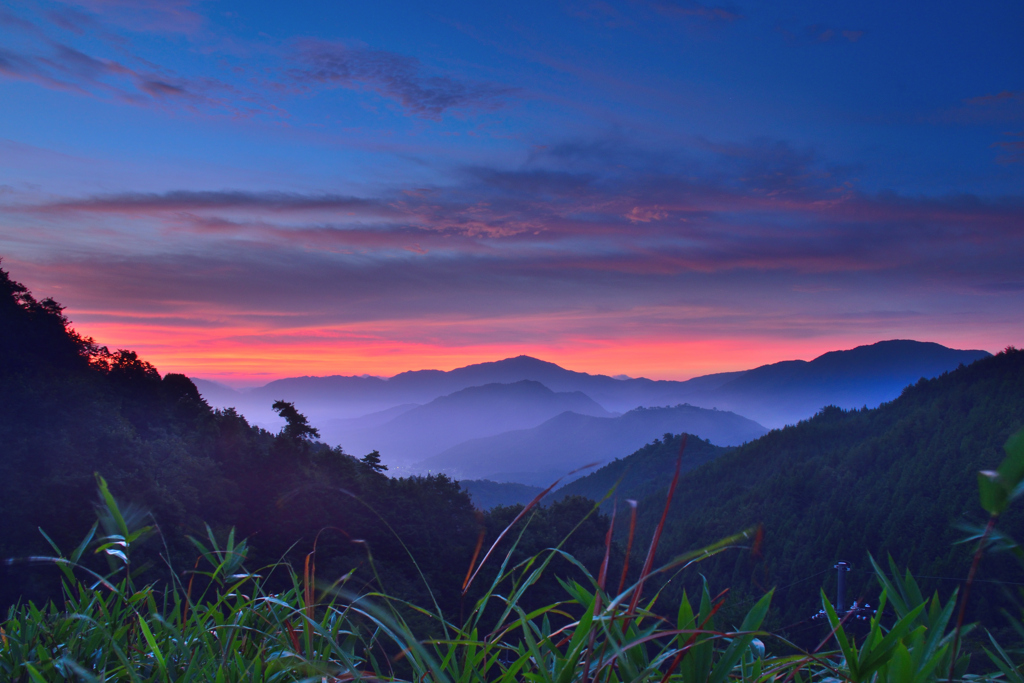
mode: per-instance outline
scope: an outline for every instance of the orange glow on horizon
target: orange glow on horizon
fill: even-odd
[[[383,338],[372,332],[348,330],[338,337],[335,330],[269,330],[191,326],[161,326],[140,320],[135,323],[89,322],[86,314],[86,322],[73,324],[81,334],[93,337],[110,348],[131,348],[164,373],[175,372],[240,387],[261,385],[284,377],[370,374],[387,377],[409,370],[432,369],[445,370],[527,354],[574,371],[677,381],[719,372],[744,370],[784,360],[810,360],[826,352],[868,344],[896,336],[866,338],[849,336],[794,338],[778,336],[684,339],[633,338],[564,338],[548,343],[469,343],[457,345]],[[956,340],[923,339],[963,348],[987,348],[968,338]]]

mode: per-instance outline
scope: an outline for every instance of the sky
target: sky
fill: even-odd
[[[132,348],[161,369],[246,387],[293,375],[390,375],[409,369],[456,367],[525,353],[587,372],[679,380],[902,337],[992,351],[1024,343],[1024,4],[1020,2],[703,3],[680,0],[481,2],[193,2],[189,0],[12,1],[0,6],[0,259],[12,278],[63,304],[76,329],[113,348]]]

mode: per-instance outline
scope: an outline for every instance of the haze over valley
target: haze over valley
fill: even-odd
[[[276,432],[284,423],[269,407],[276,400],[292,401],[320,431],[323,440],[358,456],[376,449],[394,474],[443,472],[457,479],[482,479],[544,485],[588,463],[601,463],[633,451],[664,433],[686,431],[720,446],[735,446],[755,439],[770,430],[808,418],[829,404],[843,408],[873,407],[897,397],[904,387],[990,355],[986,351],[949,349],[934,343],[894,340],[823,355],[810,361],[784,361],[744,371],[708,375],[682,381],[618,378],[567,370],[555,364],[525,356],[467,366],[446,372],[431,370],[409,371],[390,377],[302,377],[278,380],[243,392],[201,379],[194,380],[204,398],[216,408],[234,407],[256,423]]]

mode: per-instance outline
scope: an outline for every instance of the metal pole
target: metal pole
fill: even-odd
[[[834,566],[837,570],[837,601],[836,608],[838,616],[842,617],[845,612],[845,573],[850,571],[850,566],[845,561],[840,561]]]

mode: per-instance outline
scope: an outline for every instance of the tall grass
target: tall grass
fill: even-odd
[[[246,570],[247,544],[230,534],[220,541],[208,527],[205,539],[193,539],[198,556],[195,568],[162,584],[138,585],[132,550],[155,531],[136,510],[120,506],[100,478],[101,521],[72,552],[33,560],[53,565],[63,573],[63,600],[39,606],[30,603],[12,608],[0,628],[0,681],[40,683],[44,681],[208,682],[347,681],[599,683],[684,681],[688,683],[847,681],[885,681],[914,683],[967,677],[968,658],[959,651],[960,634],[971,628],[951,624],[958,596],[925,598],[911,575],[874,565],[881,588],[880,606],[857,644],[844,620],[822,594],[829,632],[815,652],[803,651],[782,637],[761,631],[772,597],[771,591],[758,600],[737,626],[718,623],[727,594],[712,595],[707,585],[692,599],[686,593],[670,615],[657,612],[658,594],[643,591],[655,576],[689,570],[703,560],[743,546],[759,536],[754,528],[654,566],[662,522],[654,532],[639,578],[629,583],[625,566],[614,591],[608,589],[612,528],[605,537],[605,554],[596,577],[559,545],[513,565],[512,555],[522,536],[522,521],[541,500],[533,500],[480,558],[482,536],[462,586],[465,596],[487,562],[501,562],[493,580],[458,623],[437,609],[413,605],[383,592],[353,592],[344,578],[328,584],[317,580],[315,546],[299,572],[284,564],[253,573]],[[577,567],[583,580],[561,580],[563,600],[528,611],[522,598],[558,557]],[[992,639],[989,654],[992,673],[971,677],[1024,683],[1015,657]],[[419,636],[408,623],[412,614],[434,621],[436,637]],[[272,594],[264,577],[271,571],[288,573],[289,588]],[[107,558],[110,572],[101,573],[85,567],[87,553]],[[665,510],[674,492],[679,473],[670,486]],[[631,506],[630,546],[636,507]]]

